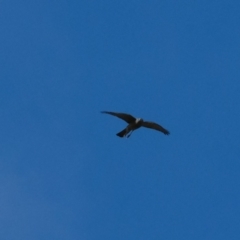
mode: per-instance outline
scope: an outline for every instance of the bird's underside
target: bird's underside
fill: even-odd
[[[128,126],[124,129],[118,133],[116,135],[120,137],[130,137],[133,131],[141,127],[144,127],[153,129],[161,132],[165,134],[165,135],[169,135],[171,133],[166,129],[162,127],[162,126],[158,124],[153,122],[145,121],[144,120],[140,118],[136,118],[129,114],[123,113],[119,113],[106,111],[102,111],[102,113],[109,114],[117,117],[127,122],[128,124]]]

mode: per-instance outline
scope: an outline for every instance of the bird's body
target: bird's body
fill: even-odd
[[[116,134],[117,136],[122,137],[126,137],[124,136],[130,137],[131,133],[135,130],[143,126],[144,127],[151,128],[162,132],[166,135],[170,134],[170,132],[158,124],[157,124],[153,122],[144,121],[142,118],[136,118],[128,114],[123,113],[119,113],[104,111],[101,112],[104,113],[112,115],[117,117],[120,118],[128,123],[128,126],[120,132]]]
[[[137,129],[141,127],[143,120],[139,118],[140,119],[137,119],[133,122],[128,125],[125,129],[118,133],[117,132],[117,136],[122,137],[126,136],[128,133],[132,132]],[[129,134],[128,137],[130,136]]]

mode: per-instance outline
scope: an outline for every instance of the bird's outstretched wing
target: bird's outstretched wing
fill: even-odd
[[[100,112],[103,113],[104,113],[112,115],[117,117],[120,118],[128,123],[136,122],[135,121],[136,119],[132,116],[128,114],[123,113],[119,113],[104,111]]]
[[[170,133],[169,131],[163,128],[163,127],[156,123],[147,121],[144,121],[142,124],[143,127],[154,129],[164,133],[165,135],[169,135]]]

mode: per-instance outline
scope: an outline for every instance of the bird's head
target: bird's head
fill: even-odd
[[[142,123],[143,121],[143,119],[141,118],[137,118],[136,121],[136,123]]]

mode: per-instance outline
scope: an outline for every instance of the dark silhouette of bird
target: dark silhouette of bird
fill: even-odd
[[[153,122],[145,121],[141,118],[136,118],[131,115],[124,113],[120,113],[105,111],[100,112],[102,113],[109,114],[117,117],[127,122],[128,123],[127,127],[118,133],[116,135],[120,137],[130,137],[133,131],[141,127],[144,127],[154,129],[163,133],[166,135],[169,135],[170,133],[170,132],[158,124]]]

